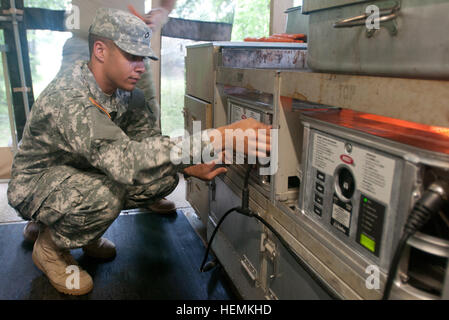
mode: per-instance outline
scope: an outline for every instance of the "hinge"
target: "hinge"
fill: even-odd
[[[270,289],[268,289],[267,293],[266,297],[265,295],[266,300],[279,300],[279,299],[274,292]]]
[[[270,260],[274,260],[277,256],[276,247],[275,243],[269,239],[266,233],[262,233],[261,236],[261,245],[260,250],[261,252],[265,252],[268,256]]]
[[[276,249],[276,245],[273,241],[269,239],[266,233],[262,233],[261,236],[261,244],[260,251],[266,255],[271,262],[273,266],[273,272],[270,276],[269,274],[269,279],[272,280],[278,277],[278,253]]]

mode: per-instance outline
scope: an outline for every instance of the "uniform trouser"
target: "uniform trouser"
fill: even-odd
[[[177,186],[179,179],[177,175],[164,177],[148,185],[138,186],[125,186],[113,181],[103,174],[83,171],[79,170],[76,174],[72,175],[51,192],[47,199],[43,202],[40,208],[33,216],[33,220],[41,223],[49,228],[53,240],[60,249],[68,249],[79,248],[101,237],[118,216],[121,210],[147,206],[171,193]]]
[[[175,188],[178,182],[178,176],[169,176],[144,186],[132,187],[124,186],[114,182],[104,175],[99,173],[80,171],[63,182],[55,189],[51,193],[33,216],[33,220],[42,223],[50,228],[52,238],[58,247],[68,249],[81,247],[101,236],[117,217],[122,209],[146,207],[171,193]],[[63,59],[61,69],[69,68],[78,60],[88,60],[89,54],[87,40],[74,36],[66,42],[63,52]],[[138,85],[144,92],[147,103],[159,120],[159,107],[156,101],[155,92],[151,73],[147,64],[147,70]],[[23,208],[17,208],[21,211],[27,211]],[[47,186],[38,186],[42,189]],[[20,207],[26,207],[25,203]]]

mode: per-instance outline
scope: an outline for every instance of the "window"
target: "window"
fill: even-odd
[[[4,71],[8,72],[4,69],[5,57],[3,53],[0,56],[0,147],[5,147],[12,146],[12,138],[10,122],[10,117],[8,107],[8,98],[7,100],[5,81],[6,79]],[[0,46],[4,46],[3,30],[0,30]]]
[[[161,127],[163,135],[176,136],[180,136],[184,134],[184,119],[182,111],[184,105],[185,83],[185,64],[186,46],[198,43],[190,40],[166,37],[162,37],[161,50]]]
[[[33,92],[36,99],[40,94],[56,75],[61,65],[62,57],[62,49],[65,42],[68,39],[72,36],[72,32],[62,32],[46,30],[28,30],[27,35],[33,86]]]
[[[246,37],[259,37],[268,36],[269,32],[269,20],[270,18],[269,7],[270,0],[210,0],[206,1],[194,0],[177,0],[175,8],[170,15],[170,17],[193,20],[223,22],[229,23],[233,23],[232,41],[242,41]],[[183,133],[184,125],[183,112],[185,88],[185,69],[184,65],[185,55],[185,46],[197,43],[189,40],[162,37],[161,50],[161,123],[162,133],[166,135],[176,136]],[[146,12],[152,7],[150,1],[146,1]]]
[[[40,8],[56,10],[64,10],[71,4],[71,0],[25,0],[24,2],[24,6],[27,7]]]

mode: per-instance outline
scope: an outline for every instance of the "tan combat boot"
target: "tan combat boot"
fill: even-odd
[[[161,214],[168,214],[175,213],[176,211],[176,207],[175,203],[164,198],[149,206],[149,209],[153,212]]]
[[[105,238],[101,238],[99,239],[94,241],[83,247],[83,251],[89,256],[94,258],[105,259],[111,259],[115,257],[116,255],[116,249],[114,243]]]
[[[87,272],[79,267],[77,262],[71,255],[69,250],[62,250],[56,247],[56,246],[51,238],[49,229],[47,228],[40,231],[39,235],[34,245],[32,256],[33,261],[38,268],[48,277],[51,284],[60,292],[71,295],[83,295],[89,293],[93,288],[93,280]],[[78,276],[74,271],[79,271]],[[78,279],[74,280],[75,275]]]

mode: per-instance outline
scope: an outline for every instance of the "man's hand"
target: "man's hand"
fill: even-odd
[[[217,168],[215,170],[215,162],[210,162],[212,163],[204,164],[200,164],[188,167],[189,168],[184,169],[184,173],[188,174],[187,175],[195,177],[200,179],[204,181],[209,181],[216,177],[217,175],[228,172],[227,171],[227,169],[223,167]]]
[[[234,134],[233,141],[233,150],[235,151],[237,146],[235,141],[239,139],[244,142],[244,146],[243,150],[236,150],[239,151],[243,151],[245,155],[251,155],[259,157],[266,157],[271,150],[271,137],[270,137],[272,126],[264,124],[252,118],[239,121],[217,129],[221,136],[221,141],[217,140],[214,135],[210,138],[216,152],[227,151],[230,151],[225,149],[226,145],[226,133]],[[239,137],[238,132],[244,133],[248,130],[253,130],[255,134],[253,135]]]
[[[151,28],[153,32],[160,30],[165,23],[168,22],[168,18],[169,12],[167,9],[160,7],[162,8],[157,8],[153,9],[147,13],[144,17],[144,22]]]

